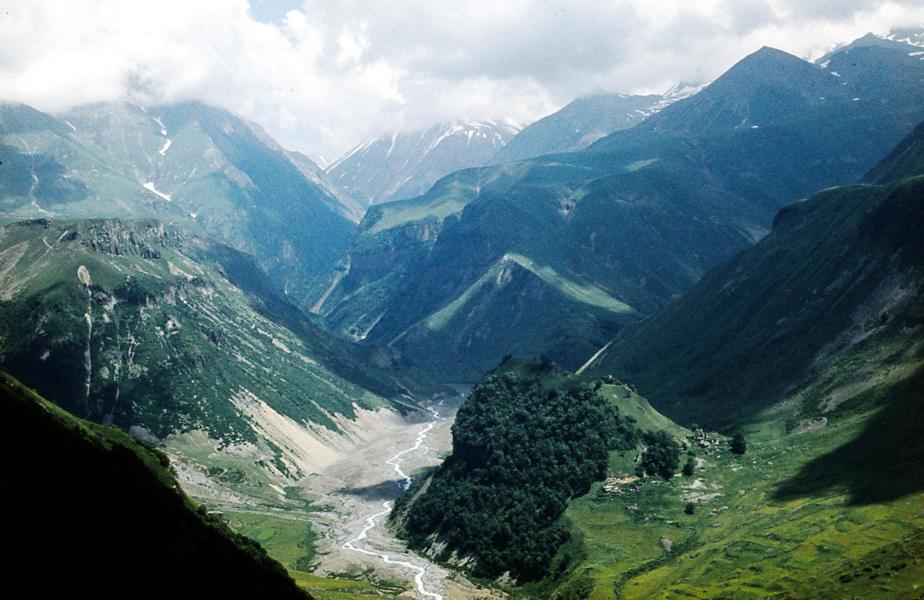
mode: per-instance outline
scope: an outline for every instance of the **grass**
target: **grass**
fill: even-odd
[[[706,455],[698,448],[695,455],[708,463],[689,477],[675,476],[671,483],[648,478],[635,490],[621,495],[604,494],[598,482],[587,495],[570,503],[563,519],[583,542],[584,558],[556,585],[522,590],[527,596],[538,597],[566,589],[575,580],[590,579],[587,597],[594,599],[675,597],[680,598],[852,597],[877,598],[916,597],[924,583],[924,494],[920,489],[889,500],[872,503],[855,503],[848,485],[835,485],[803,490],[801,494],[780,494],[783,483],[797,478],[816,457],[849,445],[862,436],[878,409],[865,406],[819,430],[799,435],[780,436],[772,427],[751,431],[748,453],[739,457],[723,449]],[[609,470],[616,475],[633,470],[632,453],[612,453]],[[685,495],[694,492],[720,493],[718,497],[699,502],[693,515],[684,514]],[[827,468],[852,470],[850,462],[831,462]],[[663,549],[661,538],[669,538],[674,545],[669,553]],[[689,489],[693,481],[702,481],[703,490]],[[834,482],[845,473],[831,472]]]
[[[233,512],[226,512],[225,516],[233,530],[257,541],[270,555],[281,563],[289,570],[309,572],[313,569],[316,558],[315,546],[318,535],[310,523],[281,517]]]
[[[565,278],[551,267],[544,265],[538,265],[528,257],[510,253],[506,257],[532,272],[545,282],[554,287],[566,295],[581,303],[599,307],[615,313],[635,313],[636,311],[630,306],[612,297],[602,289],[592,284],[582,284]]]
[[[407,586],[402,583],[377,579],[372,572],[358,572],[338,573],[328,577],[313,574],[318,556],[315,549],[318,533],[309,522],[277,516],[229,511],[224,514],[233,530],[258,542],[270,556],[281,563],[298,586],[320,600],[338,600],[352,598],[394,598],[407,591]]]

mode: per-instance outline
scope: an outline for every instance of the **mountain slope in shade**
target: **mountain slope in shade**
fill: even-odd
[[[124,103],[81,106],[56,119],[21,105],[4,105],[0,111],[0,158],[4,172],[0,209],[6,219],[45,217],[62,218],[155,216],[194,222],[236,248],[253,254],[277,285],[298,302],[306,304],[315,292],[316,278],[330,270],[348,246],[354,228],[350,211],[326,189],[319,169],[302,156],[295,161],[259,127],[222,110],[195,103],[146,108]]]
[[[326,168],[326,172],[333,183],[358,201],[367,205],[385,201],[413,197],[424,193],[440,178],[458,170],[487,164],[504,145],[520,131],[520,126],[510,122],[478,121],[464,121],[439,124],[425,130],[386,135],[358,146]]]
[[[884,184],[924,174],[924,123],[922,123],[904,140],[864,177],[863,182],[874,184]]]
[[[32,598],[74,594],[100,598],[116,598],[132,592],[167,598],[181,590],[183,594],[232,598],[306,598],[279,564],[269,558],[257,543],[234,533],[217,517],[195,509],[169,470],[166,456],[141,445],[115,428],[96,425],[76,418],[48,402],[6,374],[0,373],[0,415],[5,428],[0,447],[7,458],[0,480],[8,523],[1,543],[4,559],[0,569],[3,593],[6,598]],[[52,544],[59,559],[48,558],[48,546]]]
[[[924,242],[924,161],[920,150],[923,129],[919,126],[869,177],[879,185],[853,185],[828,189],[803,202],[784,208],[775,219],[773,230],[763,241],[708,274],[684,296],[648,320],[623,332],[590,366],[590,373],[613,373],[636,384],[659,409],[676,418],[726,426],[753,419],[797,390],[807,389],[793,409],[792,419],[827,416],[851,395],[876,385],[888,374],[917,370],[924,356]]]
[[[605,333],[659,309],[715,266],[764,236],[780,207],[827,186],[858,180],[924,118],[924,62],[887,48],[858,48],[831,60],[842,76],[769,48],[749,56],[699,93],[670,105],[633,128],[609,135],[584,151],[461,171],[441,180],[422,197],[373,207],[364,217],[347,259],[315,309],[347,335],[384,345],[446,377],[475,379],[507,353],[545,353],[567,368],[576,368],[609,339]],[[539,318],[492,320],[487,306],[504,307],[504,314],[543,315]],[[496,277],[505,263],[520,277],[511,279]],[[589,331],[570,325],[581,321],[594,324]],[[599,308],[628,305],[627,312]],[[528,275],[520,270],[525,263],[535,266]]]

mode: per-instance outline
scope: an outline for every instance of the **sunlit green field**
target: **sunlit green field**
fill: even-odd
[[[534,597],[613,599],[618,598],[842,598],[917,598],[924,594],[924,493],[893,494],[886,484],[879,498],[875,489],[859,495],[851,478],[857,465],[830,461],[830,472],[811,473],[815,480],[805,477],[805,467],[815,459],[856,439],[870,419],[869,411],[860,410],[817,431],[781,436],[771,426],[749,432],[749,449],[743,457],[731,454],[725,445],[706,454],[702,448],[694,449],[701,465],[690,478],[678,474],[669,482],[650,477],[620,494],[605,494],[598,482],[587,495],[571,502],[564,516],[579,542],[564,546],[556,559],[571,558],[570,573],[553,589],[536,584],[521,591]],[[611,455],[610,475],[632,474],[634,452]],[[696,506],[693,515],[685,514],[684,507],[689,500]],[[891,461],[889,453],[862,459]],[[613,393],[621,386],[606,386],[604,390]],[[836,473],[838,467],[852,472]],[[922,468],[909,463],[907,469]]]

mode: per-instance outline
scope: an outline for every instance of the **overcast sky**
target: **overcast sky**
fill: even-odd
[[[0,0],[0,99],[20,101],[54,113],[85,102],[127,99],[146,105],[192,99],[222,106],[261,124],[286,147],[333,158],[371,136],[457,118],[509,118],[526,123],[557,109],[575,97],[595,91],[659,92],[678,80],[707,81],[765,44],[809,58],[870,31],[884,34],[892,27],[924,25],[924,2],[860,0],[626,0],[598,1],[486,0],[482,1],[408,0],[403,1],[169,0],[134,2],[123,0]]]

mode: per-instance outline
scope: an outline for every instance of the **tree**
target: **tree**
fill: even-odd
[[[732,453],[741,455],[745,454],[747,447],[746,441],[743,435],[739,432],[733,436],[730,445],[730,449]]]
[[[640,460],[639,469],[646,474],[660,476],[667,480],[671,479],[679,466],[680,446],[664,431],[652,432],[648,431],[642,436],[647,447]]]
[[[683,467],[682,472],[683,476],[689,477],[693,475],[695,467],[695,463],[693,457],[689,457]]]

